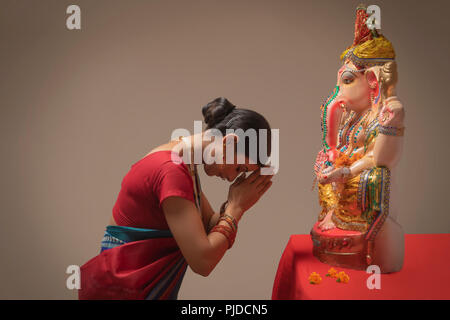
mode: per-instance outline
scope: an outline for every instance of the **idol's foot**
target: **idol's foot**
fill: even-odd
[[[332,229],[336,227],[332,220],[332,217],[334,210],[330,210],[325,217],[319,224],[318,227],[323,231],[324,231]]]

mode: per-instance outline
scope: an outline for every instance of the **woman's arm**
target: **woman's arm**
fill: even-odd
[[[162,207],[169,227],[183,255],[193,271],[203,276],[208,276],[223,256],[228,248],[229,244],[227,239],[223,234],[216,232],[206,234],[201,216],[193,202],[177,196],[173,196],[165,199],[162,203]],[[262,176],[256,171],[246,178],[237,179],[230,187],[228,198],[228,204],[224,213],[234,217],[238,222],[245,211],[246,211],[270,188],[272,176]],[[219,221],[219,225],[229,226],[226,221]]]
[[[215,213],[206,196],[202,190],[201,195],[201,208],[203,220],[203,224],[206,226],[208,231],[212,229],[217,223],[220,216],[220,214],[219,213]]]
[[[163,201],[163,210],[165,214],[168,225],[180,249],[192,270],[197,273],[203,276],[207,277],[223,256],[228,248],[228,241],[226,237],[220,233],[214,232],[207,235],[202,222],[200,214],[193,202],[180,197],[169,197]],[[230,208],[228,214],[236,216],[243,214],[239,210]],[[227,222],[221,221],[218,223],[228,227]]]

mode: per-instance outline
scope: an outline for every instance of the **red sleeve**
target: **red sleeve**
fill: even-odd
[[[184,164],[176,164],[172,162],[167,162],[162,165],[159,177],[158,182],[155,186],[154,190],[157,197],[159,201],[160,206],[165,199],[171,196],[178,196],[186,199],[191,201],[195,203],[194,197],[193,182],[189,172],[187,168]]]

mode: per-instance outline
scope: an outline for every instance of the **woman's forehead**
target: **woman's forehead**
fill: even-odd
[[[250,162],[249,158],[247,157],[245,157],[245,162],[243,163],[240,161],[238,161],[235,165],[235,166],[240,167],[246,168],[249,171],[253,171],[257,170],[260,166],[254,161]]]

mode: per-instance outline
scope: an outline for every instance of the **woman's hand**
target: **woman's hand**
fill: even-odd
[[[245,178],[245,173],[242,173],[230,186],[228,196],[228,202],[227,209],[230,208],[230,213],[238,220],[240,219],[244,212],[251,208],[270,187],[272,184],[271,178],[272,180],[273,175],[260,175],[260,169],[258,169]]]

